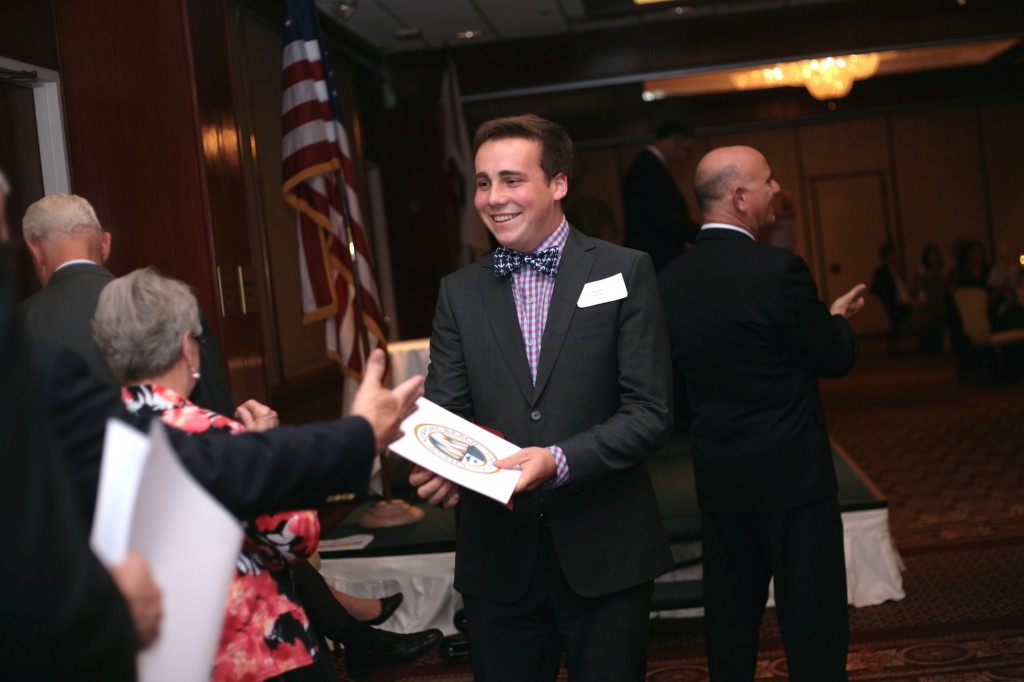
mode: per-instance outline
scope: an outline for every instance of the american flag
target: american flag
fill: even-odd
[[[304,323],[326,320],[327,354],[338,361],[346,375],[357,380],[362,374],[364,359],[370,349],[364,347],[364,337],[371,346],[386,346],[374,268],[353,182],[353,167],[348,140],[322,39],[318,16],[313,0],[286,0],[287,15],[284,30],[283,98],[283,191],[286,201],[297,210]],[[351,233],[354,255],[350,252],[346,221]]]

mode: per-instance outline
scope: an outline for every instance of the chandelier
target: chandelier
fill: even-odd
[[[869,53],[811,59],[765,66],[750,70],[733,72],[729,77],[734,87],[739,90],[770,88],[785,86],[804,86],[812,96],[819,100],[827,100],[845,97],[850,91],[854,81],[869,78],[877,72],[880,56],[876,53]]]

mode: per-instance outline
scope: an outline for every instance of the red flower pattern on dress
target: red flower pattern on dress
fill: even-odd
[[[294,593],[289,564],[306,559],[315,552],[319,539],[319,522],[315,511],[294,511],[260,516],[243,522],[245,537],[229,592],[224,623],[211,677],[214,682],[258,682],[312,664],[319,651],[309,627],[309,620]],[[192,433],[219,431],[235,434],[246,431],[241,423],[212,411],[199,407],[170,389],[156,384],[123,388],[122,398],[130,412],[151,412],[167,425]]]

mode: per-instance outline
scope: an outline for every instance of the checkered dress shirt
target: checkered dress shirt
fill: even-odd
[[[543,335],[550,304],[556,281],[555,277],[541,273],[530,267],[522,267],[512,275],[512,289],[532,380],[535,385]],[[570,229],[564,215],[561,224],[534,252],[551,247],[557,247],[559,251],[559,261]],[[565,456],[560,447],[554,445],[547,448],[555,455],[556,475],[552,482],[554,486],[564,485],[569,479],[569,472]]]

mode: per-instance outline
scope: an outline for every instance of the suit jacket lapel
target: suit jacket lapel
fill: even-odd
[[[547,317],[538,368],[536,384],[531,393],[531,405],[539,398],[550,376],[565,339],[571,321],[577,307],[577,301],[593,265],[593,258],[589,252],[594,246],[587,237],[570,227],[570,232],[559,262],[557,279]]]
[[[526,400],[530,401],[533,394],[530,372],[512,290],[511,278],[497,278],[493,272],[493,260],[489,260],[482,268],[480,279],[480,293],[496,342],[519,389]]]

